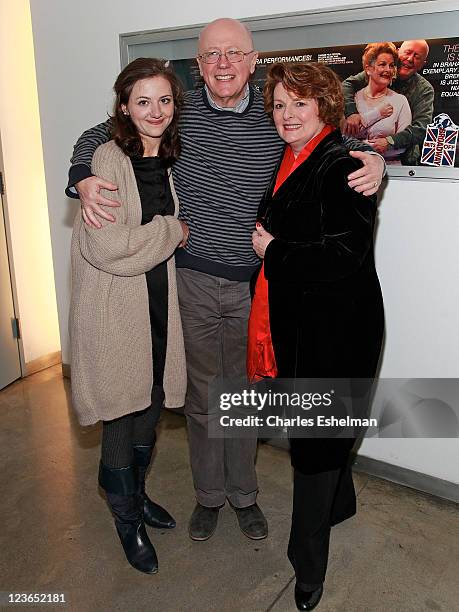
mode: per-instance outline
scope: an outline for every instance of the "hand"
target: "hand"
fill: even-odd
[[[386,118],[392,115],[394,110],[392,105],[388,103],[384,104],[379,107],[379,112],[382,118]]]
[[[266,249],[269,244],[274,238],[270,233],[266,231],[260,223],[256,223],[256,230],[252,234],[252,242],[253,248],[257,255],[262,259],[264,258]]]
[[[358,137],[360,130],[362,126],[361,117],[359,113],[355,113],[348,116],[345,121],[343,130],[348,136]]]
[[[348,175],[348,185],[357,192],[366,196],[370,196],[377,192],[378,188],[381,183],[385,168],[385,162],[381,156],[362,151],[350,151],[349,154],[353,157],[362,161],[363,165],[362,167]]]
[[[91,176],[75,184],[75,187],[78,192],[81,203],[83,220],[86,224],[95,228],[103,227],[96,217],[98,216],[111,222],[115,221],[114,217],[103,209],[102,206],[117,207],[121,206],[120,202],[107,199],[100,194],[100,189],[106,189],[112,191],[117,191],[117,186],[96,176]]]
[[[182,227],[183,235],[182,241],[179,243],[178,248],[181,248],[185,246],[188,240],[189,234],[189,227],[184,221],[180,220],[179,221]]]
[[[369,140],[368,143],[375,151],[381,154],[382,154],[388,149],[389,145],[389,144],[386,138],[382,137],[380,138],[376,138],[372,140]]]

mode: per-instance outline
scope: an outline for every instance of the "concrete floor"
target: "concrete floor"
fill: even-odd
[[[257,466],[260,485],[259,502],[269,520],[270,536],[262,542],[250,541],[239,531],[234,513],[228,506],[221,511],[217,533],[208,542],[192,542],[187,535],[187,522],[194,505],[184,417],[168,413],[163,415],[159,435],[158,451],[147,483],[151,495],[175,515],[178,525],[174,531],[149,531],[159,556],[160,572],[152,577],[133,570],[124,559],[105,501],[97,487],[100,427],[80,429],[69,407],[69,384],[61,378],[59,366],[14,383],[0,393],[0,480],[2,493],[0,543],[0,590],[4,596],[8,592],[65,593],[67,609],[80,611],[235,612],[284,612],[296,610],[293,600],[294,576],[286,557],[290,513],[291,473],[287,452],[264,444],[259,450]],[[457,506],[366,475],[355,474],[358,497],[358,516],[333,529],[329,568],[324,596],[318,609],[322,612],[441,611],[459,610]]]

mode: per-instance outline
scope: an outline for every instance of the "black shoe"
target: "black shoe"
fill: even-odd
[[[145,524],[151,527],[159,529],[171,529],[176,527],[176,520],[170,515],[168,511],[158,504],[152,501],[144,492],[140,499],[141,507]]]
[[[256,503],[252,505],[244,508],[232,507],[235,511],[241,531],[249,538],[254,540],[258,540],[266,538],[268,534],[268,525],[263,513]]]
[[[143,513],[143,517],[145,524],[158,529],[171,529],[176,527],[176,522],[169,512],[149,498],[145,491],[145,479],[147,470],[150,463],[153,450],[153,446],[143,446],[137,445],[133,447],[135,463],[137,467],[138,477],[138,491],[140,507]]]
[[[321,599],[323,592],[323,584],[315,590],[311,591],[304,591],[297,585],[295,585],[295,600],[296,606],[298,610],[306,611],[313,610],[317,606]]]
[[[213,534],[217,526],[218,518],[220,507],[205,507],[198,503],[197,503],[189,522],[189,534],[191,539],[197,541],[204,541],[210,538]]]
[[[136,471],[133,466],[122,468],[108,468],[101,463],[99,473],[99,483],[106,492],[107,500],[114,516],[116,528],[128,562],[136,569],[144,573],[153,574],[158,571],[158,559],[154,548],[147,535],[138,501]]]

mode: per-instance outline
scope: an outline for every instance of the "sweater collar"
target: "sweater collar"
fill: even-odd
[[[254,100],[255,93],[254,88],[250,85],[248,85],[248,99],[246,107],[242,110],[238,110],[236,113],[233,109],[223,108],[220,109],[215,103],[215,101],[213,107],[209,100],[209,98],[206,92],[205,86],[200,89],[202,102],[206,108],[216,115],[225,116],[245,116],[249,111],[252,107]]]
[[[217,104],[213,99],[207,85],[204,85],[204,89],[210,106],[215,109],[221,111],[227,111],[237,113],[242,113],[247,107],[249,103],[250,93],[249,85],[247,83],[246,86],[243,98],[233,107],[222,107]]]

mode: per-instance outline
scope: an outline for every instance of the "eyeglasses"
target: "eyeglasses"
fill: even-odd
[[[230,50],[224,53],[220,51],[214,51],[206,52],[197,56],[200,60],[207,64],[214,64],[218,62],[223,55],[231,63],[238,63],[242,61],[246,56],[254,52],[254,49],[248,52],[244,52],[239,50]]]

